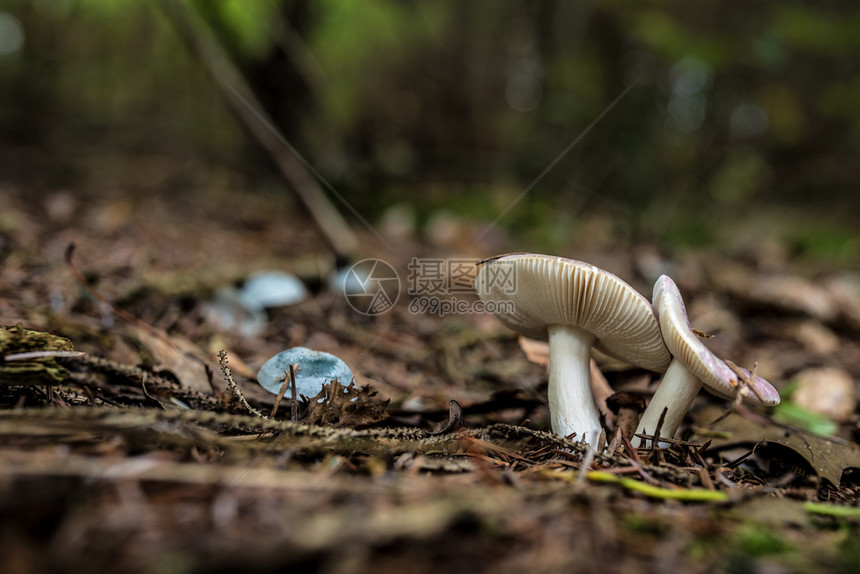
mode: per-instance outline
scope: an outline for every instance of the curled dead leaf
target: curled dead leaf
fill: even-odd
[[[691,440],[703,442],[712,440],[710,450],[722,450],[738,447],[756,448],[774,444],[788,449],[792,453],[791,457],[796,457],[806,462],[812,471],[835,486],[842,484],[843,478],[860,468],[860,446],[835,439],[817,436],[809,433],[775,424],[763,417],[756,417],[756,421],[733,412],[714,423],[724,413],[720,407],[710,406],[698,410],[693,414],[697,424],[702,430],[693,435]],[[769,449],[767,454],[774,458],[774,464],[781,464],[786,460],[777,460],[785,449]]]

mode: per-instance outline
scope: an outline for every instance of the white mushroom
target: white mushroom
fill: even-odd
[[[703,386],[711,393],[724,398],[733,398],[740,391],[745,402],[771,406],[779,403],[779,393],[764,379],[757,376],[750,382],[755,391],[749,389],[738,381],[738,376],[725,362],[714,355],[702,342],[690,325],[683,300],[675,283],[670,277],[663,275],[655,283],[652,300],[654,309],[657,313],[664,341],[672,355],[673,359],[636,430],[637,434],[653,435],[664,409],[666,413],[660,431],[660,437],[673,437],[698,392]],[[644,445],[647,441],[640,439],[639,444]]]
[[[660,372],[665,370],[671,358],[662,340],[654,312],[649,302],[625,282],[614,275],[584,262],[546,255],[528,254],[512,254],[481,261],[475,284],[479,296],[506,326],[529,337],[549,339],[550,359],[548,393],[552,430],[563,437],[576,432],[576,438],[596,447],[602,430],[590,388],[590,350],[593,345],[602,351],[640,367]]]

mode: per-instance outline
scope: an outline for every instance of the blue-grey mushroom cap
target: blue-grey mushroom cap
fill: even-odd
[[[290,364],[298,364],[296,379],[297,394],[310,398],[316,396],[322,389],[323,385],[337,378],[339,382],[345,386],[355,377],[346,363],[339,358],[329,353],[314,350],[303,347],[296,347],[281,352],[267,360],[258,372],[257,379],[261,386],[270,392],[275,394],[279,392],[285,378],[289,376],[289,370]],[[289,388],[284,396],[290,397]]]
[[[218,290],[210,301],[204,305],[204,316],[207,321],[219,330],[236,332],[243,337],[255,337],[261,335],[269,321],[262,308],[254,307],[249,307],[242,302],[236,290],[230,286]]]
[[[307,290],[301,280],[291,274],[278,271],[264,271],[255,274],[248,279],[239,293],[239,298],[248,309],[258,308],[266,308],[299,303],[307,297]]]

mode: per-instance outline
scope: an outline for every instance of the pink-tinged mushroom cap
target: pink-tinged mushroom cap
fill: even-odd
[[[738,376],[726,362],[716,357],[701,341],[690,325],[683,300],[673,280],[663,274],[654,285],[653,303],[665,343],[674,358],[640,421],[635,434],[654,436],[660,424],[660,437],[672,437],[699,391],[703,386],[710,392],[721,397],[732,399],[740,392],[745,402],[770,406],[780,403],[778,392],[766,380],[757,376],[750,383],[755,393],[739,380]],[[751,377],[748,371],[741,371],[747,373],[746,380]],[[640,439],[640,445],[645,443],[645,439]]]
[[[777,390],[765,379],[756,374],[755,380],[751,380],[752,374],[748,369],[738,367],[746,376],[754,390],[752,390],[745,384],[739,384],[744,403],[759,404],[766,406],[775,406],[779,404],[781,399]],[[734,392],[727,394],[710,387],[709,392],[721,398],[731,400],[735,399]],[[761,396],[760,401],[756,395]]]
[[[775,405],[779,403],[779,395],[775,388],[763,378],[758,376],[751,382],[761,399],[739,382],[738,376],[726,363],[711,352],[693,330],[689,322],[684,302],[676,285],[670,277],[662,275],[655,284],[653,294],[653,304],[658,316],[665,344],[674,358],[682,363],[705,387],[708,391],[723,398],[734,398],[740,386],[746,390],[741,390],[745,402],[753,404]],[[752,375],[744,369],[748,379]]]

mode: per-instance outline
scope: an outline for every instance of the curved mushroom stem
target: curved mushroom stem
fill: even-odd
[[[636,430],[637,434],[653,435],[655,431],[663,410],[668,409],[659,433],[661,437],[673,437],[689,408],[702,386],[701,382],[677,359],[673,359],[660,384],[643,415]],[[638,446],[645,446],[647,440],[639,439]],[[659,443],[661,448],[667,447],[668,443]]]
[[[590,387],[590,351],[595,336],[577,327],[565,325],[550,325],[547,330],[549,337],[550,359],[548,394],[552,429],[557,435],[566,436],[576,432],[575,440],[583,440],[593,447],[597,447],[602,429]]]

